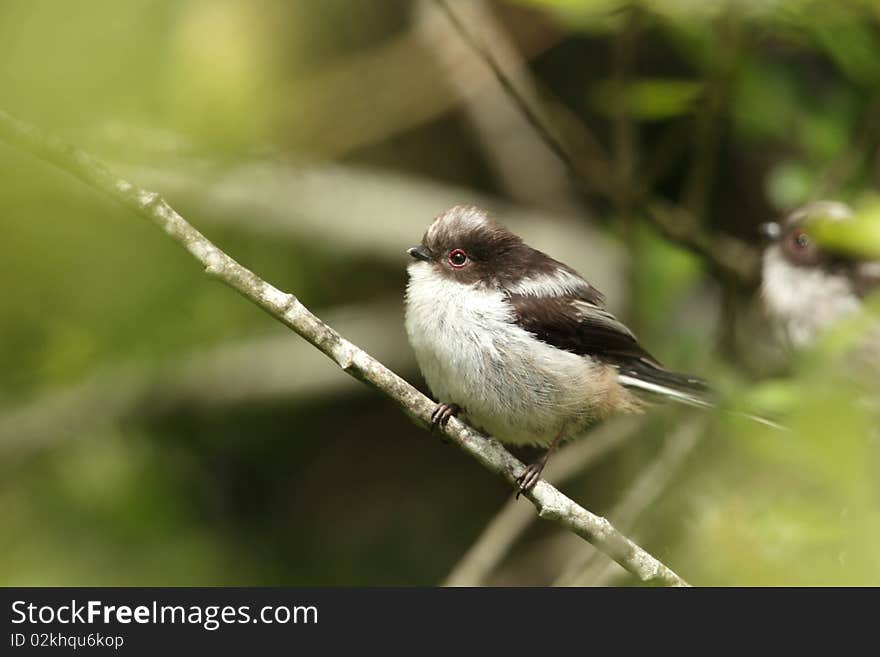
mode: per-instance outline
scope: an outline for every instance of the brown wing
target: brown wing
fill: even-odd
[[[605,309],[590,301],[572,296],[544,297],[511,294],[508,298],[513,308],[517,323],[542,341],[559,348],[581,355],[589,355],[616,362],[639,361],[660,368],[658,361],[640,345],[630,330]]]

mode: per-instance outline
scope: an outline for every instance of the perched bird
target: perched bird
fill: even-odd
[[[786,341],[795,348],[806,347],[825,331],[843,318],[861,309],[864,297],[880,287],[880,261],[863,260],[846,254],[833,252],[819,246],[810,234],[810,226],[819,221],[849,221],[852,217],[852,210],[844,203],[821,201],[809,204],[793,212],[781,221],[761,225],[761,231],[769,241],[763,255],[762,266],[762,298],[770,316]]]
[[[545,446],[547,452],[518,479],[519,493],[530,489],[538,480],[548,458],[559,443],[580,433],[585,427],[616,412],[641,410],[645,393],[697,405],[707,405],[708,388],[700,378],[668,371],[641,346],[631,331],[604,308],[604,296],[572,268],[531,247],[476,206],[456,206],[439,215],[428,228],[420,244],[407,250],[413,261],[408,267],[409,281],[406,293],[406,329],[423,376],[439,403],[432,419],[441,426],[460,411],[472,425],[509,444]]]

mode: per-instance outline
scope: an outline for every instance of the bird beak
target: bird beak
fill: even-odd
[[[414,259],[424,261],[428,261],[431,259],[431,255],[427,248],[421,245],[408,248],[406,253]]]
[[[767,222],[759,225],[758,229],[761,236],[769,241],[775,241],[781,236],[782,228],[778,222]]]

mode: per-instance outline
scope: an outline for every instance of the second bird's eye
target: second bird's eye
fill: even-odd
[[[468,257],[465,251],[461,249],[455,249],[450,252],[448,256],[448,260],[451,265],[456,268],[460,268],[465,266],[468,261]]]
[[[797,230],[789,233],[784,241],[783,246],[789,260],[795,264],[805,266],[813,266],[819,264],[823,259],[823,253],[815,244],[807,233]]]

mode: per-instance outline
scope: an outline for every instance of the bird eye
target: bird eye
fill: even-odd
[[[462,268],[468,263],[468,257],[465,251],[461,249],[454,249],[448,253],[448,263],[455,268]]]
[[[795,230],[788,234],[784,242],[784,248],[789,259],[795,264],[807,266],[811,266],[819,264],[823,259],[823,252],[819,249],[808,235],[804,231]]]

